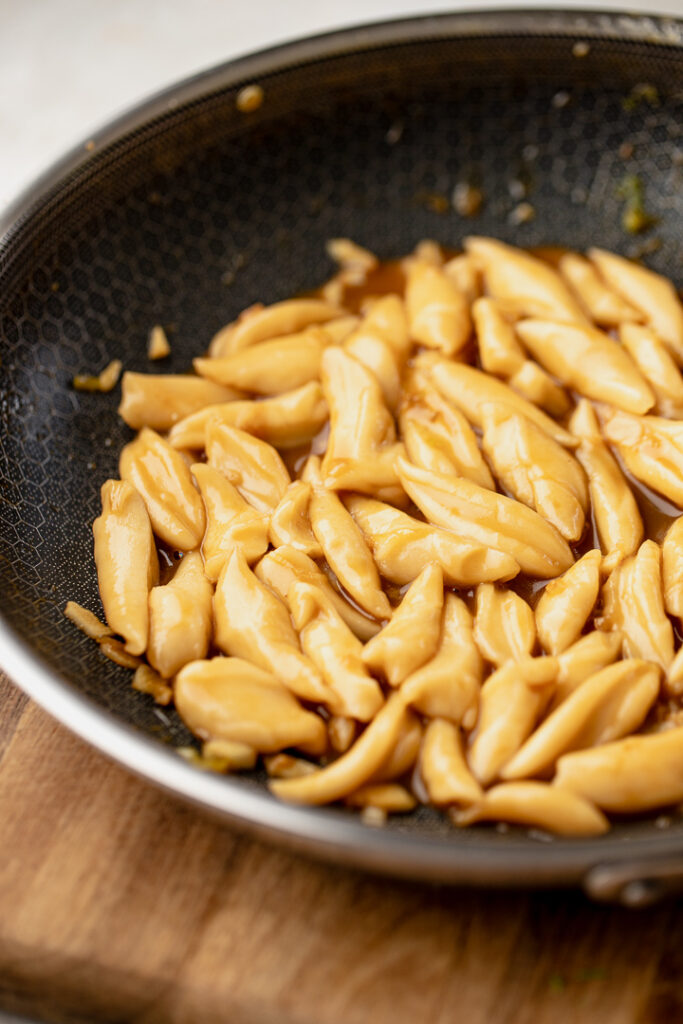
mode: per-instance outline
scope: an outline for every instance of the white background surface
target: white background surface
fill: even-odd
[[[150,93],[182,77],[232,57],[298,36],[380,19],[458,9],[544,6],[638,8],[645,13],[683,14],[683,0],[607,0],[555,3],[524,2],[460,3],[455,0],[273,0],[0,0],[0,207],[4,206],[19,190],[70,146],[88,137],[91,130]]]

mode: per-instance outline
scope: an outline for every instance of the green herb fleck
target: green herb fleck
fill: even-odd
[[[651,107],[657,108],[660,104],[660,100],[658,91],[656,87],[649,83],[637,83],[631,90],[628,96],[622,100],[623,109],[628,112],[636,110],[642,103],[646,103]]]
[[[617,196],[624,201],[625,205],[622,215],[622,227],[630,234],[638,234],[648,229],[657,223],[657,219],[646,212],[644,204],[644,187],[641,179],[635,175],[627,175],[622,180],[617,190]]]
[[[556,972],[550,975],[548,982],[549,989],[553,992],[559,993],[564,991],[566,984],[565,978],[561,974]]]

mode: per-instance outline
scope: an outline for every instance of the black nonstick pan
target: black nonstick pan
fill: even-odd
[[[581,250],[592,244],[635,256],[677,280],[683,279],[683,21],[614,13],[505,11],[422,18],[354,29],[284,46],[225,65],[174,87],[107,127],[49,171],[5,216],[0,231],[0,661],[16,682],[68,727],[137,773],[235,824],[339,862],[420,879],[490,885],[582,884],[593,897],[642,904],[683,882],[683,819],[622,822],[600,840],[544,840],[521,830],[455,829],[440,815],[425,808],[377,830],[343,810],[287,807],[271,798],[259,777],[221,777],[196,771],[172,750],[190,739],[176,715],[130,689],[130,674],[107,660],[61,614],[69,598],[99,611],[90,526],[99,509],[99,483],[116,472],[117,452],[130,434],[116,416],[117,396],[72,391],[73,374],[99,370],[116,357],[129,369],[147,371],[146,340],[151,324],[165,324],[173,345],[168,371],[184,371],[217,329],[250,304],[308,291],[331,274],[324,241],[347,235],[387,259],[405,253],[424,237],[456,248],[467,233],[496,235],[523,246],[560,244]],[[623,179],[639,183],[653,228],[636,236],[624,229]],[[477,219],[463,218],[451,202],[459,182],[475,183],[485,198]],[[263,104],[249,113],[237,108],[237,92],[255,81],[263,88]]]

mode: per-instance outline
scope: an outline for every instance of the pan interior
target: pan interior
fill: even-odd
[[[85,394],[69,387],[74,373],[97,372],[115,357],[128,369],[159,372],[146,358],[147,333],[153,323],[165,324],[173,350],[162,370],[184,372],[217,329],[254,301],[271,302],[314,287],[333,271],[323,249],[327,238],[347,235],[385,258],[399,256],[427,237],[456,248],[467,233],[491,234],[524,246],[559,244],[580,249],[594,244],[630,255],[655,238],[648,264],[679,280],[683,220],[683,64],[678,48],[629,39],[591,38],[588,54],[577,56],[574,36],[499,31],[492,19],[481,33],[458,39],[456,19],[438,21],[432,34],[349,53],[341,40],[336,54],[302,62],[273,57],[271,71],[259,74],[265,101],[257,112],[241,114],[234,103],[243,81],[229,68],[206,77],[190,98],[170,102],[150,119],[133,117],[113,142],[97,147],[59,182],[47,186],[0,245],[0,608],[10,627],[42,656],[55,674],[117,718],[166,744],[187,743],[189,736],[175,714],[130,689],[130,674],[107,660],[61,614],[69,598],[100,612],[92,554],[91,522],[99,510],[99,485],[117,472],[117,453],[131,435],[116,416],[117,394]],[[638,238],[624,232],[618,186],[626,176],[642,181],[647,211],[658,220],[654,229]],[[454,844],[471,843],[470,834],[454,833],[439,815],[423,809],[389,827],[427,838],[450,833]],[[461,218],[450,202],[455,185],[462,180],[476,184],[485,196],[480,216]],[[619,825],[606,843],[653,834],[652,823]],[[506,845],[512,836],[474,830],[478,842]],[[528,202],[533,217],[517,224],[515,207]],[[260,787],[259,779],[244,778],[230,784]]]

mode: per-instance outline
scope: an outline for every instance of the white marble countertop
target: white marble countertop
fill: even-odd
[[[547,6],[623,9],[639,6],[631,0],[605,0],[559,3],[527,2],[469,3],[445,0],[271,0],[136,0],[0,0],[0,208],[6,204],[46,166],[96,127],[145,96],[178,79],[235,56],[285,40],[349,25],[395,17],[457,9]],[[640,0],[642,12],[683,15],[683,0]]]

